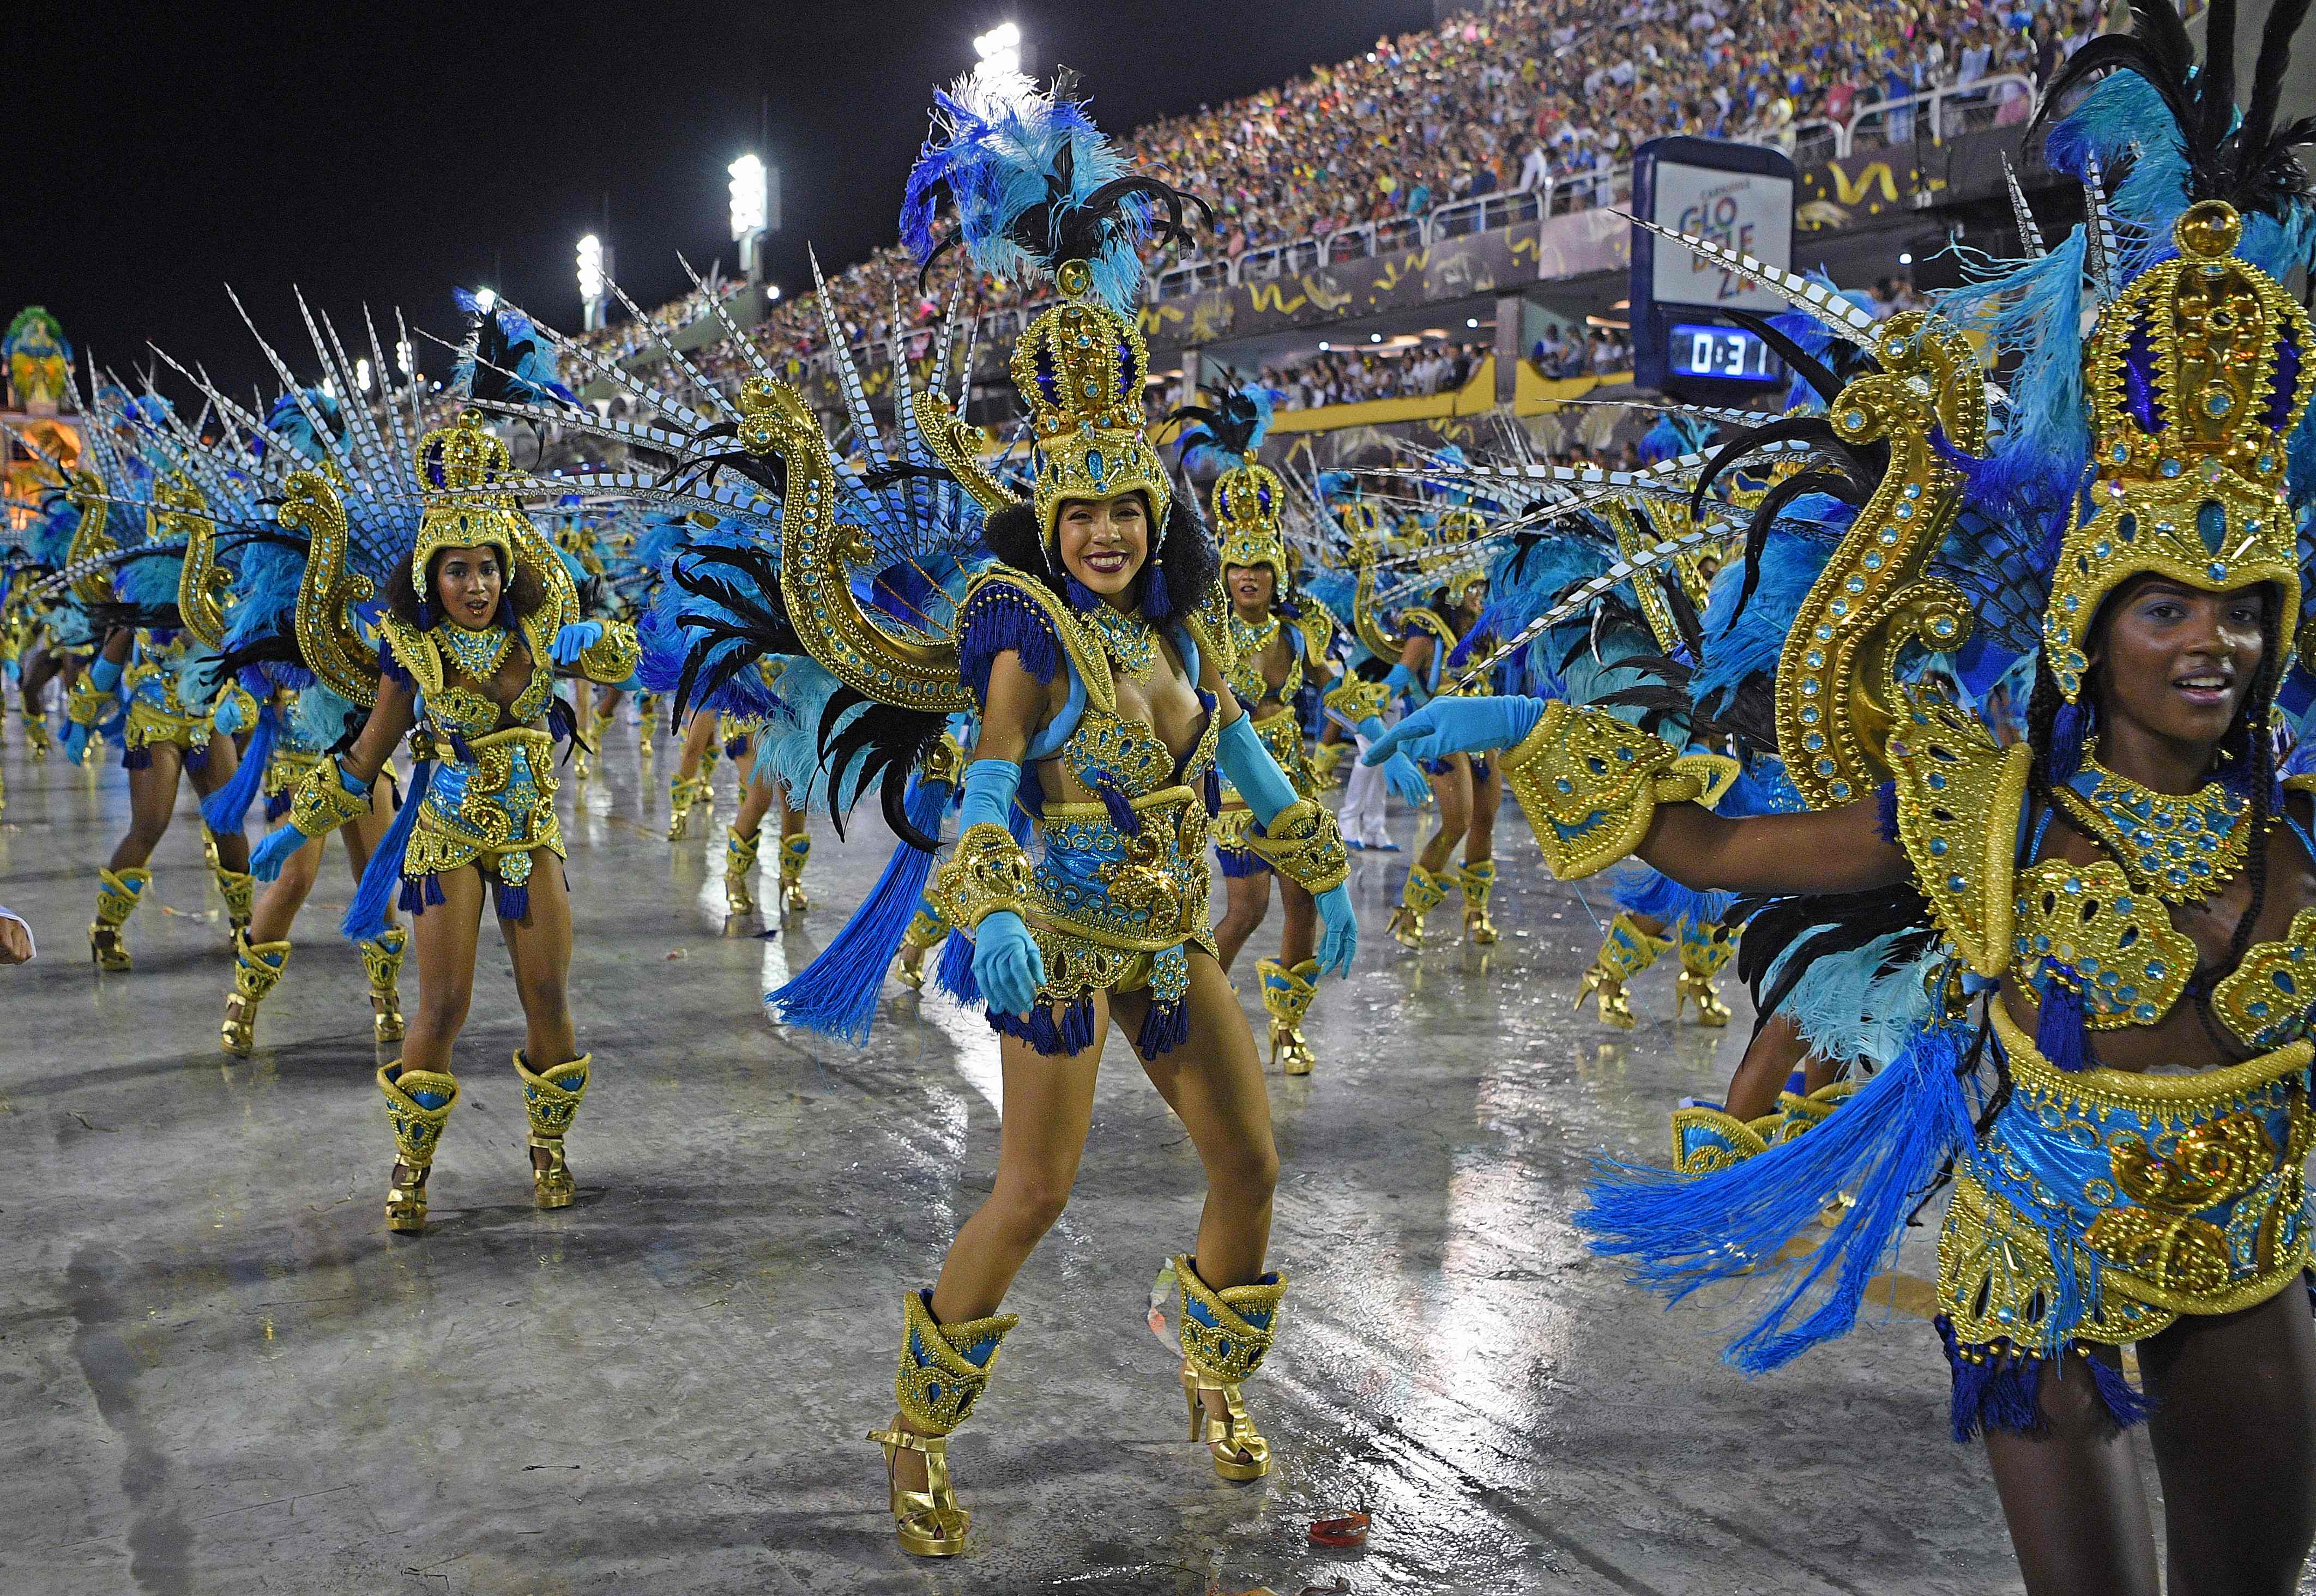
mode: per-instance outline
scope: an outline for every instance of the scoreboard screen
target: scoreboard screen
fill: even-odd
[[[1741,328],[1711,324],[1675,323],[1667,331],[1669,365],[1672,375],[1721,380],[1775,382],[1786,377],[1782,363],[1759,337]]]

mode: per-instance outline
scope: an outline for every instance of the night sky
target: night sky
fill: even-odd
[[[768,160],[783,169],[785,230],[771,241],[771,273],[791,294],[808,286],[807,242],[832,272],[893,238],[905,172],[924,133],[931,88],[972,65],[972,37],[1010,17],[1025,31],[1025,66],[1040,76],[1066,63],[1084,78],[1097,120],[1111,131],[1255,91],[1431,21],[1430,0],[967,1],[965,4],[695,4],[37,6],[12,24],[4,129],[8,222],[0,253],[0,328],[24,303],[45,303],[77,348],[120,369],[145,362],[148,340],[246,390],[275,385],[223,291],[230,281],[278,349],[303,350],[290,285],[347,326],[365,302],[380,313],[400,305],[414,326],[458,337],[450,285],[488,283],[559,328],[579,324],[573,244],[608,220],[619,281],[648,310],[686,288],[675,253],[737,269],[726,220],[726,163],[758,142],[760,104],[770,95]],[[414,335],[423,368],[445,376],[450,353]]]

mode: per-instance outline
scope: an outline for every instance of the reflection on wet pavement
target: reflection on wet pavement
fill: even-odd
[[[1672,1025],[1670,963],[1635,983],[1641,1030],[1610,1034],[1569,1006],[1595,921],[1511,826],[1496,917],[1506,936],[1486,957],[1455,942],[1452,915],[1419,956],[1383,934],[1409,855],[1358,856],[1352,883],[1367,936],[1358,979],[1324,987],[1307,1027],[1321,1063],[1309,1078],[1269,1077],[1284,1161],[1273,1258],[1293,1281],[1278,1349],[1247,1393],[1281,1460],[1266,1483],[1223,1485],[1183,1437],[1174,1361],[1142,1323],[1153,1272],[1193,1237],[1201,1196],[1195,1153],[1122,1044],[1112,1042],[1075,1201],[1006,1304],[1023,1322],[953,1456],[978,1545],[956,1565],[914,1565],[894,1549],[868,1429],[886,1420],[902,1291],[929,1282],[949,1236],[990,1186],[1000,1118],[997,1051],[980,1016],[888,981],[873,1044],[854,1051],[780,1028],[760,998],[824,944],[882,866],[890,843],[868,812],[848,843],[820,831],[803,918],[726,925],[720,852],[731,778],[690,841],[664,843],[666,743],[646,773],[624,724],[566,829],[578,927],[574,1003],[596,1081],[569,1146],[582,1201],[557,1215],[530,1208],[521,1103],[506,1058],[521,1030],[506,957],[487,930],[426,1237],[389,1240],[379,1221],[388,1152],[358,959],[333,933],[350,886],[333,854],[247,1062],[215,1051],[229,959],[187,806],[156,858],[155,903],[129,925],[136,972],[98,980],[78,955],[94,876],[126,814],[120,779],[6,758],[0,897],[35,922],[42,961],[0,975],[0,1381],[14,1534],[0,1544],[0,1590],[36,1592],[1023,1592],[1391,1591],[1984,1592],[2018,1588],[1980,1456],[1945,1439],[1946,1372],[1922,1315],[1931,1230],[1918,1231],[1856,1337],[1750,1383],[1717,1363],[1714,1333],[1747,1311],[1741,1293],[1663,1312],[1581,1248],[1570,1214],[1597,1151],[1661,1160],[1672,1103],[1719,1092],[1745,1032]],[[1364,1551],[1312,1549],[1309,1521],[1348,1510],[1374,1516]]]

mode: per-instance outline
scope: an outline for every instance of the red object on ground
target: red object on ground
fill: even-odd
[[[1352,1512],[1342,1516],[1314,1521],[1307,1536],[1312,1545],[1323,1547],[1344,1548],[1363,1547],[1367,1539],[1371,1521],[1366,1513]]]

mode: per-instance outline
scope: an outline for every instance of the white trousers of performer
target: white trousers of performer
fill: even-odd
[[[1345,796],[1338,812],[1339,829],[1346,840],[1358,842],[1362,847],[1383,846],[1390,841],[1385,823],[1388,787],[1383,767],[1355,761],[1350,775]],[[1354,737],[1358,754],[1362,758],[1371,744],[1366,737]],[[1396,720],[1396,714],[1386,714],[1386,725]]]

